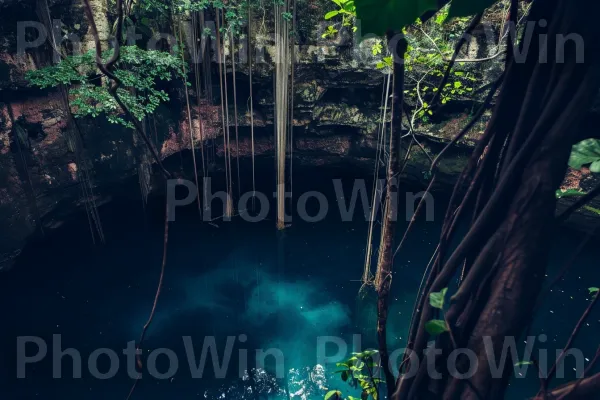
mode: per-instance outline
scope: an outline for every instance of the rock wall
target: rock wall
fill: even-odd
[[[133,132],[99,118],[70,123],[63,96],[58,90],[40,90],[29,87],[24,78],[25,71],[47,65],[52,61],[52,50],[47,41],[23,54],[17,54],[18,21],[35,21],[47,24],[50,19],[59,18],[79,35],[89,39],[88,28],[80,3],[69,0],[30,0],[20,1],[0,0],[0,225],[0,270],[9,267],[32,235],[50,230],[75,209],[85,207],[82,194],[87,181],[79,171],[89,171],[89,180],[97,205],[106,202],[124,183],[131,184],[145,155],[135,143]],[[317,165],[351,163],[364,167],[366,172],[373,169],[384,76],[375,66],[377,60],[372,56],[369,43],[360,48],[344,44],[344,34],[332,41],[320,39],[326,25],[322,20],[327,1],[298,0],[299,27],[297,57],[294,80],[294,146],[295,162]],[[223,147],[219,102],[201,101],[200,107],[193,107],[192,133],[185,115],[183,84],[172,81],[167,87],[172,100],[146,122],[149,135],[163,159],[190,148],[190,133],[200,147],[200,123],[205,146],[215,145],[215,168],[219,168]],[[254,67],[254,118],[256,135],[255,154],[273,155],[273,40],[263,25],[264,17],[269,24],[269,15],[255,15],[256,36],[252,39],[261,55]],[[424,150],[412,152],[405,178],[415,182],[423,182],[423,172],[428,169],[430,155],[436,154],[463,125],[473,104],[461,104],[443,117],[439,123],[421,127],[418,138]],[[240,134],[239,155],[234,148],[233,156],[250,156],[250,117],[248,107],[248,66],[242,62],[237,65],[236,79]],[[466,162],[471,148],[484,127],[483,122],[463,141],[449,152],[441,164],[441,187],[449,187]],[[94,7],[104,16],[102,32],[105,36],[111,20],[105,15],[106,0],[95,0]],[[231,64],[227,73],[230,93],[229,99],[233,99]],[[217,68],[213,65],[213,82],[218,82]],[[35,40],[35,34],[27,30],[27,41]],[[571,186],[578,186],[581,179],[571,180]],[[80,139],[82,146],[81,151],[76,150]],[[185,175],[191,176],[191,171],[180,171]],[[233,117],[233,103],[229,112]]]

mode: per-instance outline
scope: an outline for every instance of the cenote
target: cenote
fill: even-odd
[[[238,216],[227,222],[217,219],[210,224],[199,221],[196,203],[177,209],[176,220],[170,223],[168,255],[163,289],[143,346],[145,366],[133,396],[144,399],[185,398],[224,399],[322,399],[328,390],[337,389],[360,396],[360,390],[349,388],[336,371],[335,363],[318,364],[318,340],[326,342],[325,356],[340,354],[340,360],[350,357],[351,352],[377,348],[376,325],[376,296],[371,289],[360,291],[368,226],[358,201],[352,221],[341,221],[338,201],[348,204],[355,179],[365,179],[370,193],[372,183],[367,175],[347,164],[334,167],[297,167],[294,177],[294,198],[313,190],[324,194],[330,207],[326,218],[318,222],[305,222],[295,213],[285,232],[276,231],[272,212],[261,222],[245,222]],[[134,381],[127,374],[135,368],[122,351],[139,339],[140,332],[150,313],[159,276],[162,256],[164,197],[153,196],[146,207],[128,197],[117,197],[99,209],[105,228],[106,244],[92,245],[84,212],[26,248],[14,269],[1,276],[3,380],[0,390],[4,398],[33,399],[37,398],[84,399],[126,398]],[[434,193],[435,214],[418,218],[408,241],[395,260],[387,339],[391,350],[404,348],[413,306],[424,270],[439,238],[440,222],[447,200],[445,193]],[[583,267],[569,274],[554,288],[531,330],[532,335],[546,334],[549,340],[539,348],[556,349],[568,337],[571,327],[589,301],[588,286],[600,280],[597,270]],[[25,367],[26,379],[16,379],[17,337],[35,336],[47,343],[47,357]],[[556,274],[582,238],[576,232],[563,231],[554,244],[548,274]],[[590,358],[600,322],[595,314],[582,330],[575,344]],[[528,398],[539,384],[534,370],[523,379],[513,379],[509,391],[510,398]],[[273,193],[272,161],[256,162],[259,179],[257,190]],[[118,357],[118,371],[108,379],[99,379],[97,374],[107,374],[116,362],[107,355],[92,356],[94,367],[86,366],[96,349],[111,349]],[[255,353],[258,349],[281,351],[283,365],[278,364],[267,356],[264,365],[256,366]],[[213,340],[217,354],[217,369],[210,354],[206,357],[204,370],[194,372],[200,360],[203,346]],[[577,264],[593,266],[599,255],[597,247],[589,246],[577,257]],[[76,349],[81,358],[81,377],[74,376],[75,367],[70,349]],[[345,196],[341,198],[334,188],[333,179],[342,179]],[[154,358],[155,372],[148,372],[149,354],[156,351],[164,353]],[[307,212],[314,216],[320,206],[314,200],[307,203]],[[37,345],[30,343],[25,347],[28,357],[37,353]],[[565,378],[572,378],[574,365],[567,359]],[[419,193],[419,188],[404,187],[403,191]],[[229,354],[228,366],[223,364],[224,354]],[[400,218],[402,229],[408,223]]]
[[[600,229],[600,38],[598,1],[541,0],[0,0],[0,400],[192,399],[223,400],[596,400],[600,398],[600,269]]]

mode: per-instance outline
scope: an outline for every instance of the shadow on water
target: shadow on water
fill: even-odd
[[[309,190],[323,191],[329,203],[328,217],[319,223],[307,223],[294,216],[291,227],[278,235],[273,215],[258,223],[235,221],[218,223],[218,227],[200,222],[195,204],[178,211],[176,221],[171,224],[165,281],[157,312],[144,345],[145,356],[155,353],[156,373],[169,379],[158,379],[145,368],[134,398],[147,399],[179,398],[268,399],[277,398],[322,399],[327,389],[341,389],[349,393],[332,365],[317,365],[317,342],[327,336],[340,338],[346,346],[345,357],[355,350],[375,347],[375,304],[373,292],[359,298],[367,229],[363,214],[349,222],[341,222],[332,179],[344,177],[347,203],[357,171],[346,168],[297,169],[294,178],[294,199]],[[100,209],[107,239],[106,245],[91,245],[85,215],[79,215],[44,239],[28,246],[14,269],[0,277],[0,305],[3,317],[0,338],[2,353],[0,394],[7,399],[32,399],[36,398],[85,399],[126,398],[132,382],[127,373],[134,367],[122,351],[137,338],[148,316],[158,280],[162,250],[162,198],[152,199],[144,211],[138,202],[116,199]],[[438,239],[440,217],[431,222],[420,220],[396,261],[390,317],[390,348],[402,348],[420,278]],[[571,310],[585,307],[585,291],[593,280],[599,281],[598,273],[585,268],[580,276],[571,276],[553,297],[534,331],[547,332],[551,340],[564,340],[570,322],[577,317]],[[16,379],[18,336],[36,336],[47,342],[47,357],[26,367],[26,379]],[[200,378],[192,373],[213,337],[220,365],[231,356],[220,380],[214,376],[223,365],[214,366],[209,349],[205,352],[206,366]],[[116,363],[105,354],[96,357],[95,349],[108,348],[117,353],[119,369],[112,379],[96,379],[88,366],[89,359],[103,375]],[[269,176],[259,181],[259,190],[272,194],[272,165],[263,165],[257,176]],[[74,379],[73,355],[67,348],[74,348],[81,354],[82,376]],[[581,343],[587,344],[598,325],[597,314],[582,334]],[[571,249],[579,238],[565,235],[560,240],[559,249]],[[598,253],[594,248],[582,255],[581,263],[596,261]],[[269,352],[262,366],[255,364],[255,351],[261,349]],[[436,218],[444,211],[445,202],[441,195],[435,198]],[[310,216],[319,211],[315,199],[306,203]],[[331,356],[341,349],[329,342],[325,355]],[[36,354],[36,345],[30,342],[25,349],[27,357]],[[519,394],[537,379],[517,384]],[[558,265],[567,251],[559,251],[552,263]],[[249,182],[247,165],[243,165],[244,181]],[[283,364],[274,361],[281,351]],[[63,379],[52,379],[60,371]]]

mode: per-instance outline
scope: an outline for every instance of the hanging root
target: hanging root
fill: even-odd
[[[600,84],[596,41],[592,39],[597,36],[590,10],[583,10],[566,0],[552,0],[548,2],[535,2],[532,7],[532,20],[548,19],[548,30],[539,31],[552,40],[564,33],[576,31],[595,45],[585,63],[577,64],[574,59],[564,64],[539,62],[536,42],[524,63],[511,62],[507,69],[503,87],[491,121],[455,187],[445,218],[435,260],[429,272],[415,309],[408,341],[412,352],[421,360],[430,338],[424,326],[439,313],[428,304],[429,295],[448,286],[461,267],[465,276],[444,316],[452,335],[439,335],[436,346],[443,347],[439,362],[456,345],[473,350],[481,361],[486,357],[481,338],[487,336],[493,339],[494,353],[499,354],[505,336],[520,336],[530,318],[541,289],[540,276],[544,276],[547,250],[543,245],[554,223],[555,198],[554,192],[564,178],[571,142],[570,133],[581,121]],[[502,398],[506,387],[506,380],[492,378],[486,368],[480,368],[468,382],[448,376],[434,382],[428,377],[425,363],[421,363],[416,374],[400,379],[394,400],[401,400],[428,397],[443,398]],[[467,233],[454,249],[451,240],[460,221],[467,223]],[[472,212],[470,223],[464,220],[466,210]],[[511,295],[505,296],[509,286]],[[458,369],[465,366],[464,359]]]
[[[558,357],[552,366],[549,372],[546,377],[542,381],[542,387],[538,393],[538,397],[546,398],[545,397],[548,387],[556,372],[557,366],[561,363],[565,356],[567,351],[570,349],[573,343],[580,331],[583,325],[587,320],[591,311],[598,301],[600,297],[600,292],[597,292],[593,299],[588,306],[580,318],[570,336],[566,344]]]
[[[230,218],[233,214],[233,207],[231,195],[231,168],[230,157],[229,134],[229,120],[227,98],[226,64],[223,52],[223,42],[220,34],[222,17],[220,14],[219,9],[215,9],[217,30],[216,32],[217,48],[217,53],[219,72],[219,84],[220,88],[222,129],[224,140],[225,175],[227,191],[227,198],[224,213],[225,217]]]
[[[391,54],[398,54],[402,59],[393,64],[392,89],[392,121],[389,142],[389,154],[387,174],[387,184],[384,213],[377,269],[375,280],[375,286],[378,294],[377,309],[377,333],[381,363],[385,378],[387,390],[387,398],[391,399],[395,386],[395,380],[389,365],[389,357],[387,345],[387,323],[393,263],[393,245],[396,227],[397,208],[396,195],[398,191],[398,180],[400,169],[399,154],[400,142],[402,134],[402,116],[404,96],[404,56],[407,45],[406,39],[400,39],[397,49],[390,48]],[[388,45],[395,42],[391,31],[388,35]]]
[[[362,283],[360,293],[368,287],[374,285],[374,276],[371,270],[373,251],[373,239],[374,227],[376,219],[376,212],[378,208],[376,205],[380,200],[380,192],[384,189],[380,187],[379,178],[379,171],[383,153],[383,143],[385,142],[386,122],[385,122],[387,114],[391,79],[391,75],[389,74],[384,77],[382,92],[380,119],[380,128],[378,132],[377,149],[374,167],[373,194],[366,248],[365,260],[362,278]]]
[[[254,123],[253,100],[253,90],[252,59],[254,55],[252,48],[252,9],[251,4],[248,4],[248,38],[249,58],[248,56],[249,64],[249,102],[250,116],[251,138],[252,167],[252,187],[253,193],[252,202],[252,206],[253,212],[255,209],[255,197],[256,193],[255,176],[255,153],[254,130]]]
[[[484,102],[474,116],[469,122],[442,150],[433,160],[430,167],[430,171],[433,175],[425,192],[424,196],[422,196],[414,213],[405,231],[401,240],[394,253],[394,257],[399,252],[412,228],[425,200],[430,193],[437,176],[437,165],[441,159],[442,155],[450,148],[456,144],[460,139],[464,137],[481,118],[486,110],[488,109],[492,99],[497,90],[503,81],[504,77],[504,72],[496,80],[492,86]]]
[[[296,29],[296,20],[297,16],[296,11],[297,9],[296,4],[296,0],[290,0],[291,4],[290,6],[293,7],[292,26],[291,28],[293,35],[291,39],[290,50],[290,58],[291,62],[290,71],[290,83],[289,96],[290,100],[289,113],[289,125],[288,130],[290,138],[289,139],[289,163],[290,171],[289,175],[290,199],[290,204],[293,204],[293,159],[294,139],[293,135],[294,123],[294,78],[296,58],[295,49],[295,43],[297,35]]]
[[[284,0],[282,4],[274,3],[275,21],[276,53],[275,88],[275,106],[276,120],[275,124],[277,172],[276,174],[277,216],[277,229],[282,230],[286,227],[285,214],[285,199],[286,163],[288,132],[289,104],[289,87],[288,87],[290,51],[289,44],[289,29],[287,20],[284,19],[283,14],[289,11],[289,0]]]
[[[103,63],[101,43],[99,38],[94,19],[93,12],[89,0],[84,0],[84,10],[94,38],[96,50],[96,62],[97,66],[112,82],[110,92],[128,118],[134,125],[137,132],[144,141],[160,168],[166,180],[170,179],[172,175],[163,165],[157,152],[137,120],[132,116],[130,111],[122,102],[118,95],[117,90],[121,85],[120,81],[112,72],[112,68],[119,59],[120,55],[120,41],[122,37],[123,13],[123,5],[122,0],[117,0],[117,24],[115,45],[113,54],[107,63]],[[143,328],[137,347],[138,350],[141,349],[146,332],[153,320],[162,288],[167,259],[168,229],[168,201],[165,204],[165,222],[163,248],[163,255],[160,276],[151,312],[147,321]],[[126,399],[131,398],[136,387],[138,380],[136,379]],[[136,351],[136,355],[138,368],[142,368],[141,356]]]
[[[194,58],[194,70],[197,105],[197,111],[199,128],[200,138],[200,144],[202,168],[202,173],[204,178],[207,177],[204,143],[203,124],[201,109],[201,83],[200,72],[198,66],[198,62],[202,61],[203,64],[209,64],[209,74],[210,72],[210,63],[203,59],[202,43],[199,52],[197,45],[199,41],[198,38],[198,30],[201,25],[198,20],[200,19],[198,11],[192,14],[192,40],[193,44],[192,49],[192,55]]]
[[[184,87],[186,103],[187,116],[188,122],[188,126],[190,137],[190,144],[192,155],[195,183],[199,191],[200,185],[199,187],[198,170],[196,160],[196,153],[194,137],[194,131],[191,112],[188,87],[187,74],[185,64],[185,60],[184,53],[182,50],[181,54],[182,62],[183,74],[182,78]],[[196,196],[199,214],[201,219],[202,217],[201,195]],[[183,45],[183,38],[181,24],[179,26],[179,40]],[[198,83],[196,83],[196,87],[198,88]],[[193,45],[195,49],[195,42]]]
[[[96,234],[102,243],[106,242],[100,217],[96,203],[92,180],[85,155],[85,151],[80,127],[72,113],[68,90],[65,85],[60,85],[60,93],[63,106],[67,113],[68,119],[69,129],[67,129],[67,140],[72,146],[75,157],[77,168],[77,179],[80,183],[83,202],[85,206],[91,235],[93,244],[96,244]],[[59,56],[63,62],[68,63],[69,59],[65,57],[56,42],[55,33],[52,28],[52,19],[48,3],[46,0],[38,2],[38,14],[43,22],[50,35],[50,43],[55,55]],[[39,213],[35,196],[33,196],[33,205],[38,222],[40,220]],[[33,193],[29,172],[26,167],[29,183]],[[18,149],[21,154],[20,144],[17,140]]]
[[[241,182],[240,175],[239,152],[239,139],[238,118],[237,99],[236,78],[235,55],[234,49],[235,45],[233,32],[233,28],[231,28],[230,35],[230,49],[231,53],[232,67],[234,106],[234,118],[235,130],[236,152],[237,182],[238,200],[241,196]]]

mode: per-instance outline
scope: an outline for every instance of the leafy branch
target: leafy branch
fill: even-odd
[[[94,49],[82,55],[65,57],[60,63],[27,73],[26,77],[32,85],[42,88],[55,87],[66,84],[69,88],[69,94],[72,98],[71,103],[73,115],[78,118],[90,116],[97,117],[104,114],[109,122],[122,125],[135,130],[133,123],[123,118],[123,111],[114,97],[110,94],[110,87],[96,74]],[[180,74],[182,70],[182,61],[169,53],[155,50],[143,50],[136,46],[123,46],[121,50],[121,55],[112,74],[121,81],[123,86],[117,89],[117,93],[126,107],[130,110],[136,120],[141,121],[148,115],[153,114],[158,106],[163,102],[169,101],[169,95],[163,90],[157,89],[156,84],[157,80],[170,81],[173,77],[173,72]],[[102,54],[102,61],[106,62],[112,58],[115,50],[108,50]]]
[[[336,374],[340,374],[343,381],[348,383],[353,388],[361,388],[361,400],[366,400],[371,397],[374,400],[378,400],[379,396],[378,385],[384,381],[376,377],[375,369],[377,366],[373,356],[377,354],[378,350],[367,350],[359,353],[353,353],[352,357],[342,362],[336,363],[336,366],[341,369],[336,371]],[[331,390],[325,395],[324,400],[343,400],[342,392],[338,390]],[[353,396],[347,396],[344,400],[360,400]]]

